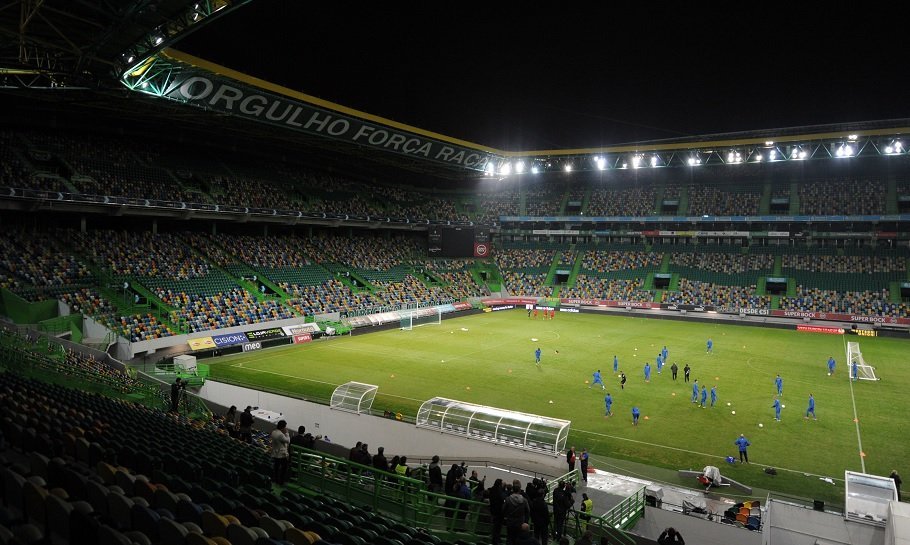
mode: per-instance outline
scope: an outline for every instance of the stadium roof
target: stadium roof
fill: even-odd
[[[870,122],[866,120],[907,118],[901,91],[905,77],[899,70],[882,70],[873,52],[889,50],[885,39],[866,38],[862,47],[838,47],[832,55],[823,40],[810,49],[768,44],[763,24],[728,26],[704,14],[665,21],[629,17],[642,25],[619,24],[622,15],[579,14],[569,23],[532,14],[486,11],[480,19],[471,11],[445,14],[451,24],[436,24],[436,8],[389,14],[387,8],[365,5],[348,14],[349,6],[306,5],[288,0],[253,1],[178,40],[177,47],[232,68],[325,99],[426,130],[504,150],[585,148],[629,142],[680,143],[902,126],[903,121]],[[13,1],[0,8],[0,67],[7,69],[1,82],[8,93],[6,122],[32,123],[44,118],[57,123],[107,125],[119,131],[191,141],[251,143],[374,177],[404,169],[419,177],[464,178],[462,169],[293,132],[125,92],[111,72],[120,54],[150,31],[174,19],[192,3],[185,0],[71,1],[64,9],[32,0]],[[775,32],[797,29],[797,23],[777,20]],[[35,78],[22,84],[31,69]],[[813,36],[800,28],[803,40]]]

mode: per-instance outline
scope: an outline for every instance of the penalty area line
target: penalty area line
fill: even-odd
[[[713,458],[727,459],[724,455],[709,454],[682,448],[659,444],[612,435],[591,431],[578,429],[574,431],[588,434],[640,444],[664,449],[673,450],[689,454],[693,454]],[[753,465],[766,468],[772,467],[777,470],[814,477],[822,477],[831,478],[829,476],[812,473],[794,469],[785,468],[759,463],[750,463]],[[844,481],[844,479],[832,478],[833,480],[840,481]]]

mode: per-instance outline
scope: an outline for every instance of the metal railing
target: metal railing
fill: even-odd
[[[479,540],[492,531],[492,521],[487,504],[482,502],[429,491],[424,481],[376,470],[372,467],[334,457],[321,452],[291,446],[291,462],[292,484],[357,505],[365,505],[403,524],[426,529],[438,535],[448,536],[456,539]]]

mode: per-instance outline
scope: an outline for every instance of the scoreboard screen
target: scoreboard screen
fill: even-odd
[[[490,248],[489,231],[486,227],[465,226],[453,227],[431,226],[428,230],[428,256],[433,257],[459,257],[463,258],[476,257],[488,257]]]

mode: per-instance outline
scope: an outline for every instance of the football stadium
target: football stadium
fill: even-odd
[[[0,542],[29,544],[442,545],[538,543],[701,544],[896,544],[910,539],[910,511],[901,500],[901,472],[910,456],[905,420],[910,317],[910,118],[891,116],[660,138],[595,139],[582,146],[497,147],[310,94],[211,47],[243,22],[251,0],[133,0],[108,3],[15,0],[0,8],[0,89],[5,113],[0,122],[0,453],[3,477]]]

